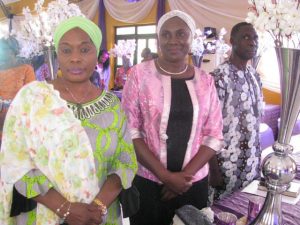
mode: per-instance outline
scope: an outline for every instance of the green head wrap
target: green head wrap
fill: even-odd
[[[74,17],[70,17],[70,18],[63,21],[58,25],[54,33],[54,43],[56,51],[57,53],[60,39],[62,38],[64,34],[74,28],[79,28],[86,32],[89,36],[96,48],[97,52],[97,56],[98,56],[102,39],[102,35],[100,30],[98,26],[90,20],[84,17],[80,16],[76,16]]]

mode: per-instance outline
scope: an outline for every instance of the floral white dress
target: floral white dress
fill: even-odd
[[[29,199],[46,192],[52,187],[59,192],[71,202],[81,202],[90,203],[104,183],[108,175],[115,174],[120,177],[123,188],[129,188],[137,168],[136,157],[127,127],[127,121],[118,98],[112,93],[105,91],[97,98],[88,103],[77,105],[67,102],[59,97],[59,93],[49,83],[35,81],[21,89],[12,103],[6,118],[0,155],[0,225],[18,224],[23,225],[58,225],[59,219],[54,213],[39,203],[36,207],[20,211],[24,213],[11,215],[14,209],[13,186],[22,195]],[[109,208],[105,225],[121,225],[122,221],[119,201],[115,200]]]
[[[240,70],[227,60],[212,72],[221,104],[224,124],[223,131],[225,147],[218,156],[218,162],[225,179],[225,185],[221,188],[215,189],[215,198],[221,198],[228,194],[245,186],[251,182],[255,178],[259,176],[259,170],[261,151],[259,137],[259,126],[263,108],[263,99],[261,89],[262,85],[258,74],[253,67],[249,66],[244,71]]]

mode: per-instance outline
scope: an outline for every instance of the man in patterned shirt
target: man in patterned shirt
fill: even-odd
[[[256,32],[252,25],[246,22],[242,22],[235,25],[232,29],[230,39],[232,47],[232,52],[230,58],[222,64],[211,73],[215,80],[215,83],[221,103],[224,125],[223,129],[224,141],[224,149],[216,156],[215,160],[210,163],[212,167],[217,164],[221,170],[222,178],[220,176],[214,190],[214,199],[219,199],[234,191],[244,187],[250,183],[251,181],[259,176],[259,171],[261,152],[259,137],[259,130],[260,120],[263,108],[262,87],[259,75],[252,66],[247,64],[256,54],[258,43],[258,37]],[[212,173],[215,180],[217,176],[212,168],[211,173]]]

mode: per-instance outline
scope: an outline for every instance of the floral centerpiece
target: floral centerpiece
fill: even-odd
[[[289,47],[300,48],[300,6],[299,8],[300,2],[299,0],[247,0],[250,5],[250,11],[247,16],[246,21],[253,24],[258,32],[267,32],[273,37],[274,41],[276,47]]]
[[[130,60],[133,55],[136,48],[136,45],[135,40],[120,40],[117,45],[116,43],[113,48],[109,50],[110,55],[121,58],[122,60],[122,64],[123,66],[117,69],[115,77],[115,89],[120,89],[124,87],[128,75],[130,70],[131,64]]]
[[[135,40],[121,40],[117,43],[119,44],[114,44],[114,48],[112,48],[109,52],[112,56],[117,57],[125,57],[129,59],[130,59],[133,54],[135,50],[136,46]]]
[[[48,4],[47,8],[44,7],[44,0],[38,0],[35,4],[34,9],[35,13],[32,14],[28,6],[23,8],[24,19],[21,23],[20,30],[14,31],[13,32],[21,45],[20,56],[27,58],[32,58],[33,56],[42,55],[43,53],[43,49],[47,46],[53,46],[53,36],[56,26],[62,21],[70,17],[75,16],[84,16],[77,5],[72,3],[68,3],[68,0],[57,0],[53,1]]]
[[[206,36],[200,29],[196,29],[194,37],[192,43],[191,48],[191,52],[193,55],[194,56],[199,56],[199,57],[203,55],[205,50],[205,42]]]
[[[200,67],[203,55],[209,52],[214,52],[218,53],[218,55],[222,56],[222,58],[227,56],[226,53],[231,49],[229,45],[224,42],[226,41],[222,38],[226,33],[226,32],[225,28],[222,28],[217,36],[217,38],[213,40],[207,40],[206,36],[207,36],[211,33],[208,33],[204,34],[200,29],[196,29],[194,38],[193,39],[191,47],[191,51],[192,55],[193,63],[195,66]]]
[[[226,43],[223,37],[224,37],[224,36],[227,32],[225,28],[221,28],[219,33],[218,36],[217,40],[215,40],[215,46],[216,52],[220,54],[224,57],[228,57],[227,52],[231,50],[231,47],[227,44]]]

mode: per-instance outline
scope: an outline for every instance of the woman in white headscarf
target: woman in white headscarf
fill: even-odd
[[[128,117],[130,129],[139,164],[138,174],[133,181],[140,193],[140,210],[136,215],[130,218],[131,225],[162,225],[171,223],[175,210],[186,204],[192,205],[200,209],[206,206],[208,198],[208,160],[222,148],[222,117],[218,98],[212,77],[198,68],[187,64],[187,56],[190,50],[192,39],[195,29],[195,22],[190,16],[183,12],[175,10],[162,16],[158,23],[157,28],[159,51],[159,58],[143,62],[133,67],[123,91],[122,100],[122,105]]]

